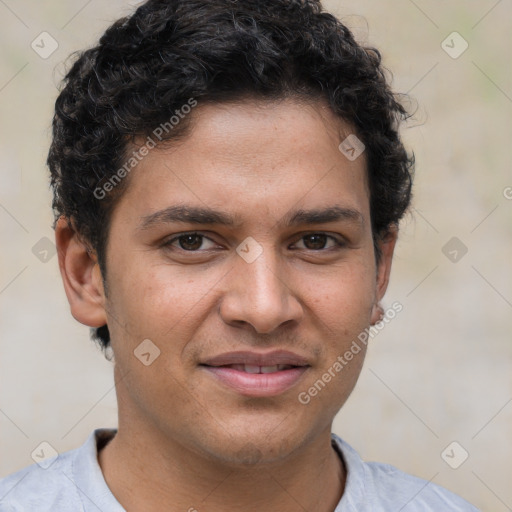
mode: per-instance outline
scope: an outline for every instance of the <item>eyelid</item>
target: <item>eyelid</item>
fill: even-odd
[[[208,240],[213,243],[217,243],[205,234],[201,232],[197,231],[191,231],[189,232],[185,232],[177,233],[171,236],[171,238],[166,239],[162,244],[163,247],[171,246],[171,244],[175,242],[181,238],[190,235],[196,235],[203,238]],[[179,247],[175,248],[184,252],[188,252],[192,253],[195,252],[197,253],[202,252],[206,251],[186,251]]]
[[[319,253],[322,252],[327,252],[334,249],[346,246],[347,240],[340,235],[331,234],[330,232],[310,230],[310,231],[301,233],[292,244],[293,245],[301,241],[305,237],[312,235],[324,235],[335,242],[336,246],[324,249],[320,249],[316,250],[312,249],[310,251]],[[209,241],[215,244],[216,242],[213,240],[203,232],[197,231],[191,231],[187,232],[183,232],[172,235],[171,238],[165,240],[162,244],[163,247],[172,247],[172,244],[181,238],[190,235],[196,235]],[[197,253],[206,252],[211,249],[188,251],[179,247],[174,248],[180,251],[190,253]],[[308,251],[307,248],[302,250]]]
[[[295,243],[301,241],[305,237],[312,235],[324,235],[328,238],[334,241],[337,247],[331,247],[331,248],[315,250],[311,249],[311,251],[316,252],[327,252],[330,250],[337,248],[342,247],[347,245],[347,240],[340,235],[334,236],[336,235],[329,232],[321,231],[308,231],[310,232],[302,233]]]

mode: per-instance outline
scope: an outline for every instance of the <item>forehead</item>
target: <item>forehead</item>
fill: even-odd
[[[141,217],[162,208],[185,203],[212,208],[231,209],[242,223],[244,216],[270,213],[278,219],[295,206],[318,208],[327,204],[360,211],[363,217],[369,214],[365,153],[352,162],[340,151],[339,146],[354,130],[334,114],[324,101],[299,102],[294,100],[285,100],[277,102],[251,100],[238,103],[198,105],[193,112],[187,135],[177,142],[171,141],[148,152],[130,174],[128,187],[118,206],[130,209]]]
[[[269,101],[251,99],[239,102],[201,105],[193,112],[193,121],[188,139],[189,147],[197,143],[196,150],[188,154],[192,159],[195,155],[205,160],[210,156],[232,161],[235,166],[239,161],[242,167],[249,168],[250,161],[265,164],[258,171],[275,174],[276,168],[285,161],[289,162],[293,161],[300,162],[313,157],[317,159],[319,166],[332,159],[333,149],[337,149],[341,141],[354,131],[348,124],[335,115],[324,100],[311,100],[285,99],[278,101]],[[334,154],[339,157],[336,150]]]

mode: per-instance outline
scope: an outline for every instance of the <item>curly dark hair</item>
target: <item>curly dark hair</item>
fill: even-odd
[[[70,222],[88,248],[96,253],[107,293],[106,250],[111,214],[129,181],[123,180],[104,197],[98,198],[98,186],[112,178],[127,160],[140,137],[148,137],[192,98],[201,103],[233,102],[251,98],[274,100],[290,98],[311,100],[326,99],[334,113],[353,127],[366,148],[372,228],[377,260],[380,256],[376,242],[398,223],[410,204],[414,157],[406,152],[398,132],[399,124],[410,116],[397,95],[391,92],[378,49],[358,45],[347,27],[331,14],[324,12],[320,0],[149,0],[137,8],[133,14],[117,21],[107,29],[95,47],[73,54],[76,58],[66,75],[55,105],[52,141],[47,160],[54,197],[52,205],[56,222],[61,215]],[[163,144],[187,135],[193,113],[161,136]],[[105,350],[111,342],[107,325],[91,331],[91,336]]]

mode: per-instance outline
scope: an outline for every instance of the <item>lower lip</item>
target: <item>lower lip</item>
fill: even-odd
[[[232,389],[243,395],[255,397],[263,397],[279,395],[294,386],[301,378],[308,368],[307,366],[278,371],[273,373],[261,374],[263,373],[253,374],[226,367],[215,367],[202,365],[201,367]]]

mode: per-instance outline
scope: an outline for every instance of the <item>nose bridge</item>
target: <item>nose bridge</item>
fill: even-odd
[[[279,275],[280,262],[278,256],[273,248],[268,246],[264,248],[261,246],[261,253],[251,262],[245,260],[239,262],[240,270],[244,285],[253,297],[256,302],[261,302],[263,305],[282,300],[282,289],[284,285]]]
[[[252,239],[246,240],[237,249],[237,254],[233,263],[234,267],[230,275],[230,283],[221,309],[225,321],[229,323],[250,323],[258,333],[270,332],[289,320],[299,320],[301,309],[289,286],[285,281],[282,271],[283,266],[279,256],[270,243],[265,245]]]

